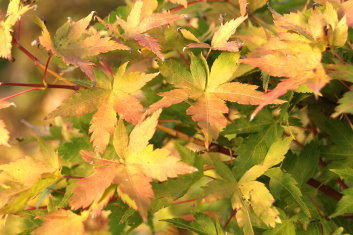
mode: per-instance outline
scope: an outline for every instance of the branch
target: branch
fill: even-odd
[[[18,47],[26,56],[34,62],[34,65],[38,67],[44,71],[46,70],[46,66],[41,63],[38,58],[37,58],[30,52],[25,48],[13,37],[12,38],[12,43]],[[69,85],[76,85],[70,81],[69,81],[57,73],[52,70],[48,68],[47,71],[48,73],[52,75],[56,78],[60,80]]]
[[[48,88],[59,88],[64,89],[79,90],[79,86],[77,85],[72,86],[68,85],[64,85],[48,84],[46,86],[43,84],[36,84],[18,83],[0,82],[0,86],[14,86],[31,87]]]

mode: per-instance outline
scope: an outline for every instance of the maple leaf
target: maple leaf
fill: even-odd
[[[226,126],[227,121],[224,115],[229,110],[225,103],[225,100],[242,104],[255,105],[262,103],[265,97],[263,93],[255,90],[259,87],[255,85],[244,84],[237,82],[231,82],[238,65],[239,54],[235,53],[223,52],[214,62],[210,72],[206,61],[203,57],[199,57],[192,55],[190,69],[190,73],[186,68],[175,62],[166,62],[161,67],[161,72],[168,82],[174,85],[177,89],[172,90],[167,92],[159,93],[163,98],[156,103],[151,105],[147,111],[148,114],[160,108],[162,108],[185,101],[189,98],[195,100],[186,111],[188,115],[191,115],[193,120],[196,121],[201,128],[205,138],[205,142],[206,148],[212,139],[217,139],[219,132]],[[282,103],[282,101],[277,100],[273,103]]]
[[[6,128],[6,126],[2,119],[1,121],[0,119],[0,145],[2,145],[9,146],[8,142],[9,138],[9,132]],[[10,103],[4,100],[1,100],[0,98],[0,109],[6,108],[12,105],[15,105],[12,103]]]
[[[61,234],[70,235],[85,235],[83,220],[84,222],[84,217],[67,210],[62,209],[60,210],[51,212],[45,215],[38,217],[44,220],[44,222],[41,226],[34,230],[31,234],[36,235],[47,234],[50,230],[50,234],[55,235],[63,235]]]
[[[216,50],[234,52],[238,52],[240,47],[243,45],[239,42],[233,41],[228,41],[230,38],[235,32],[237,28],[243,21],[247,19],[247,16],[242,16],[235,19],[233,19],[221,25],[218,29],[214,34],[210,44],[209,44],[202,42],[194,35],[189,31],[184,29],[181,30],[181,32],[185,38],[196,42],[197,43],[192,43],[187,45],[186,47],[189,48],[208,48],[211,50]]]
[[[148,74],[137,72],[126,73],[127,63],[122,64],[114,76],[112,84],[107,89],[95,88],[88,90],[83,90],[76,93],[64,101],[62,105],[52,112],[49,117],[60,115],[65,116],[78,116],[96,111],[91,120],[89,132],[92,133],[91,140],[93,143],[96,152],[102,153],[105,149],[110,140],[110,136],[113,134],[116,123],[116,112],[127,121],[136,124],[141,120],[143,108],[139,101],[133,94],[139,90],[148,82],[158,75],[158,73]]]
[[[349,1],[347,1],[342,4],[342,7],[344,11],[347,18],[346,17],[347,23],[347,25],[351,27],[353,27],[353,1],[351,0]]]
[[[58,157],[52,148],[41,143],[40,143],[42,155],[42,158],[33,158],[28,156],[9,163],[0,165],[0,206],[1,210],[0,213],[12,213],[24,209],[28,201],[33,198],[47,187],[57,181],[60,174],[58,172],[59,166]]]
[[[327,1],[325,4],[325,8],[323,11],[319,8],[315,8],[308,18],[306,13],[299,12],[282,15],[279,14],[272,9],[271,10],[273,14],[274,20],[275,25],[280,28],[284,29],[288,32],[295,32],[315,42],[322,51],[326,50],[327,47],[334,46],[340,47],[344,46],[348,36],[348,28],[347,24],[346,15],[345,15],[340,19],[338,19],[338,15],[336,11],[331,3]]]
[[[100,159],[96,160],[89,154],[85,156],[85,160],[92,163],[97,167],[96,172],[85,178],[78,181],[77,186],[74,190],[70,204],[72,209],[84,208],[95,202],[99,201],[106,189],[112,184],[116,184],[119,197],[131,207],[139,211],[142,217],[146,220],[148,210],[151,204],[151,199],[154,195],[151,184],[152,180],[165,181],[169,178],[173,178],[179,175],[195,172],[196,168],[190,166],[182,162],[177,158],[170,155],[169,151],[165,149],[153,149],[152,145],[148,145],[148,141],[153,137],[161,110],[159,110],[146,119],[135,126],[128,137],[125,127],[122,120],[119,121],[114,136],[114,147],[119,158],[111,160]]]
[[[40,19],[36,18],[37,23],[42,27],[42,33],[39,39],[42,46],[53,54],[63,58],[65,63],[74,65],[79,67],[91,80],[95,80],[94,74],[91,67],[95,64],[84,58],[95,56],[99,54],[115,50],[128,50],[128,47],[115,41],[108,37],[102,37],[97,30],[89,26],[89,25],[94,15],[94,11],[86,17],[76,22],[68,21],[56,31],[53,41],[51,38],[50,34],[45,25]]]
[[[144,10],[144,2],[139,0],[134,2],[134,4],[128,16],[126,21],[117,16],[115,25],[104,24],[109,28],[113,28],[113,31],[120,31],[116,28],[118,24],[124,31],[124,36],[135,40],[142,46],[147,48],[157,55],[159,58],[163,59],[163,55],[160,51],[160,46],[157,40],[148,34],[146,32],[154,28],[164,26],[162,25],[170,24],[177,20],[183,17],[180,15],[172,14],[167,12],[161,13],[151,13],[154,11],[148,10]]]
[[[33,8],[29,6],[22,6],[20,0],[11,0],[9,3],[6,16],[6,19],[3,19],[1,9],[0,12],[0,43],[1,41],[0,48],[0,57],[8,59],[12,58],[11,54],[12,44],[12,37],[11,33],[13,32],[12,28],[21,16],[31,9]]]
[[[279,77],[288,77],[288,79],[283,79],[272,92],[267,93],[264,99],[252,114],[252,118],[265,106],[285,93],[289,90],[296,90],[301,84],[305,84],[317,94],[320,90],[329,80],[321,63],[321,52],[319,48],[315,46],[312,46],[310,40],[297,34],[289,33],[280,33],[278,37],[273,37],[265,44],[248,54],[246,58],[239,60],[243,63],[258,67],[272,76]]]

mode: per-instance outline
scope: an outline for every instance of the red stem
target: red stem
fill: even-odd
[[[79,86],[61,85],[51,84],[47,84],[47,86],[44,86],[44,84],[32,84],[20,83],[16,83],[0,82],[0,86],[15,86],[32,87],[49,88],[58,88],[65,89],[78,90],[79,88]]]
[[[46,76],[47,72],[50,61],[52,56],[51,57],[51,53],[48,58],[46,63],[44,72],[42,77],[42,81],[44,86],[47,87],[48,83],[47,85]]]
[[[235,215],[237,211],[237,209],[234,209],[226,222],[223,227],[223,229],[227,229],[226,228],[230,222],[231,220]]]
[[[180,53],[182,52],[177,51],[178,54],[187,65],[190,66],[190,63],[184,55],[185,54]]]
[[[42,88],[31,88],[26,90],[25,90],[14,94],[0,99],[1,100],[5,101],[7,100],[23,94],[34,90],[42,90]]]
[[[172,204],[180,204],[192,202],[199,200],[199,198],[195,198],[195,199],[186,200],[184,201],[172,202]]]

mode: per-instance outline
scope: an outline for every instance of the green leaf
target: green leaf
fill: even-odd
[[[209,70],[207,62],[201,53],[200,57],[198,57],[194,55],[191,56],[191,60],[190,69],[193,79],[194,86],[199,89],[204,91],[206,83],[209,74]]]
[[[234,78],[233,76],[238,67],[238,59],[240,58],[240,54],[239,53],[235,53],[223,52],[217,58],[214,62],[212,66],[209,78],[207,82],[207,89],[211,91],[215,88],[222,84],[230,81]]]
[[[319,162],[320,152],[316,143],[314,142],[310,142],[312,143],[307,144],[301,152],[299,156],[295,156],[295,155],[290,158],[285,159],[284,166],[285,169],[295,178],[299,185],[300,186],[304,184],[309,178],[313,177],[317,170],[318,162]]]
[[[72,95],[63,102],[58,108],[48,115],[50,119],[51,118],[57,116],[79,116],[96,111],[97,107],[105,97],[108,92],[102,89],[84,89]]]
[[[242,118],[236,119],[225,128],[221,134],[224,135],[234,134],[251,133],[258,132],[271,125],[274,121],[272,114],[268,109],[264,109],[254,118],[251,122],[249,117]]]
[[[339,104],[335,109],[336,112],[331,116],[334,117],[334,118],[338,116],[343,113],[348,113],[353,114],[353,91],[349,91],[344,94],[344,95],[339,101],[338,100]]]
[[[270,230],[268,230],[261,234],[264,235],[296,235],[296,227],[295,227],[293,219],[288,219],[290,220],[285,220],[281,222],[283,223],[279,225],[275,228]]]
[[[59,179],[59,175],[55,174],[50,174],[42,178],[35,183],[30,189],[19,194],[19,195],[15,200],[11,202],[11,204],[5,207],[0,210],[0,213],[6,213],[4,214],[13,213],[23,210],[27,205],[28,201],[39,195],[41,193],[49,186],[51,185]]]
[[[284,191],[301,207],[305,214],[309,217],[311,216],[309,209],[303,199],[303,196],[295,180],[290,174],[282,172],[280,168],[272,168],[266,172],[266,175],[271,178],[270,183],[271,192],[277,197],[275,198],[281,198],[283,195],[283,191]]]
[[[351,168],[345,168],[341,169],[331,169],[329,170],[335,173],[341,177],[342,178],[349,181],[349,182],[353,182],[353,169]]]
[[[353,131],[350,126],[346,123],[336,119],[327,118],[327,117],[321,114],[315,113],[313,111],[312,118],[313,120],[320,130],[328,134],[331,140],[335,144],[322,149],[322,156],[328,159],[334,161],[329,165],[333,168],[340,168],[353,163]]]
[[[217,226],[211,218],[206,215],[199,213],[198,213],[194,215],[196,220],[192,222],[188,222],[182,219],[177,218],[161,220],[171,223],[180,228],[186,229],[190,231],[192,231],[201,235],[224,235],[224,233],[222,229],[221,231],[219,225]]]
[[[89,141],[89,139],[82,137],[80,138],[72,138],[70,142],[66,142],[59,146],[58,151],[58,155],[62,157],[68,164],[75,164],[82,161],[82,158],[80,154],[80,150],[92,150],[92,147]]]
[[[270,146],[282,136],[283,131],[282,127],[278,124],[274,123],[260,133],[252,135],[245,140],[236,151],[238,155],[234,162],[234,166],[233,171],[237,179],[241,177],[245,172],[253,166],[259,164],[263,162],[270,147]]]
[[[353,213],[353,188],[350,188],[346,189],[342,192],[344,195],[340,201],[338,202],[337,207],[335,211],[331,216],[330,214],[330,218],[336,217],[342,215],[346,213]]]

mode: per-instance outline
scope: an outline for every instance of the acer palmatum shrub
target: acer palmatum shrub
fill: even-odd
[[[43,124],[38,126],[23,121],[35,134],[29,137],[9,132],[8,121],[0,120],[0,139],[2,163],[0,167],[0,212],[2,216],[2,234],[65,234],[69,235],[92,234],[200,234],[204,235],[241,234],[290,234],[353,234],[353,133],[352,129],[353,99],[353,28],[353,1],[332,0],[328,1],[204,0],[128,1],[105,16],[93,11],[82,19],[70,19],[55,31],[51,30],[36,9],[41,8],[41,1],[36,6],[30,1],[10,0],[6,11],[2,11],[0,30],[0,55],[5,68],[10,65],[6,60],[16,63],[13,52],[25,54],[43,73],[34,83],[13,80],[0,82],[1,92],[11,87],[27,87],[27,89],[0,98],[0,109],[16,109],[29,103],[13,102],[14,96],[29,96],[34,92],[61,89],[73,91],[55,110],[41,116]],[[42,31],[26,43],[22,38],[24,20]],[[45,62],[32,52],[35,47],[48,56]],[[22,146],[23,156],[17,156]],[[75,69],[74,78],[68,74]],[[2,156],[6,152],[14,156]]]

